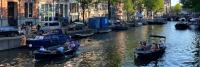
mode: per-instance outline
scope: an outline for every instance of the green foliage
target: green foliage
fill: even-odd
[[[154,12],[159,12],[164,10],[164,0],[144,0],[144,2],[146,9]]]
[[[144,0],[133,0],[134,5],[138,7],[143,7],[141,8],[145,7],[143,6],[145,2]]]
[[[121,0],[110,0],[112,5],[116,4],[117,2],[121,2]]]
[[[181,0],[182,5],[183,3],[183,8],[188,8],[194,11],[200,11],[200,6],[199,8],[200,4],[200,0]]]
[[[81,6],[83,9],[89,6],[89,4],[91,4],[93,0],[78,0],[76,1],[80,2]]]
[[[134,2],[133,4],[132,0],[124,0],[124,4],[125,10],[129,13],[134,13],[135,9]]]
[[[120,0],[97,0],[100,2],[109,2],[107,3],[111,2],[109,3],[113,5],[116,4],[118,2],[120,2]]]
[[[176,13],[180,12],[182,9],[182,5],[180,3],[176,4],[176,5],[172,7],[172,11]]]
[[[164,0],[157,0],[156,3],[157,3],[156,10],[158,12],[164,11]]]

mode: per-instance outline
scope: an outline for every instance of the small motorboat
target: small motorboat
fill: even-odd
[[[177,29],[185,29],[189,28],[189,25],[185,22],[180,22],[176,24],[175,27]]]
[[[76,43],[75,45],[76,46],[71,49],[72,50],[64,49],[64,52],[65,53],[62,53],[58,51],[57,50],[58,47],[61,47],[59,46],[56,46],[50,47],[46,50],[48,51],[44,51],[36,50],[34,52],[34,57],[36,60],[49,59],[53,59],[63,57],[70,55],[74,55],[78,49],[80,45],[80,43]],[[63,45],[63,46],[65,49],[66,45]]]
[[[128,30],[128,27],[126,26],[116,26],[112,27],[112,30],[120,31],[121,30]]]
[[[150,25],[161,25],[166,24],[166,19],[164,18],[154,18],[153,20],[149,20],[146,22]]]
[[[114,23],[115,24],[111,27],[112,29],[113,30],[119,31],[122,30],[128,30],[128,26],[126,26],[126,24],[121,22],[118,22]]]
[[[94,33],[78,33],[76,34],[75,35],[75,36],[80,37],[88,37],[94,35]]]
[[[93,30],[85,30],[75,33],[74,37],[75,36],[77,38],[83,38],[91,36],[95,34],[95,31]]]
[[[155,58],[160,57],[161,54],[162,56],[165,51],[166,47],[165,43],[166,39],[166,37],[157,35],[150,35],[149,38],[150,38],[147,43],[148,45],[145,46],[145,48],[138,47],[134,50],[135,54],[136,59],[137,58],[141,58],[144,59],[147,58],[145,59],[151,58]],[[155,42],[159,42],[155,40],[160,40],[160,43],[159,44],[157,43],[152,44],[152,39],[154,43]],[[160,48],[158,49],[154,49],[152,48],[156,45],[154,44],[157,44],[157,48]],[[161,43],[162,41],[162,45]]]
[[[103,29],[99,29],[98,32],[99,33],[107,33],[111,31],[111,29],[107,28]]]

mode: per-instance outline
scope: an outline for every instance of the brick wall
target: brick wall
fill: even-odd
[[[39,17],[38,14],[39,5],[38,7],[39,0],[1,0],[3,1],[0,0],[0,8],[2,9],[2,13],[1,11],[0,13],[2,16],[2,20],[4,25],[2,26],[7,26],[8,24],[8,2],[14,2],[17,4],[14,6],[18,8],[15,8],[15,13],[16,11],[15,15],[15,19],[16,17],[18,19],[18,23],[21,24],[27,22],[23,20],[26,19],[24,20],[29,19],[33,19],[34,17],[34,19]],[[25,18],[25,3],[28,2],[32,2],[33,4],[33,17],[27,18]]]

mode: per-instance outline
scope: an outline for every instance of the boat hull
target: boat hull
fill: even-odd
[[[137,52],[136,50],[135,54],[135,58],[142,59],[150,59],[159,57],[163,55],[165,51],[166,47],[162,47],[161,49],[153,52],[154,51],[146,52]]]
[[[116,27],[112,27],[112,30],[120,31],[121,30],[128,30],[128,27],[126,26],[114,26]]]
[[[98,33],[107,33],[111,31],[111,29],[102,29],[98,30]]]
[[[177,29],[187,29],[189,26],[186,24],[176,24],[175,27]]]

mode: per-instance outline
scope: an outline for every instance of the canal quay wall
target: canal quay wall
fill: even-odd
[[[22,36],[19,36],[15,37],[6,37],[0,38],[0,50],[4,50],[8,49],[17,48],[21,46],[20,43],[21,45],[21,39],[20,41],[21,37]]]

